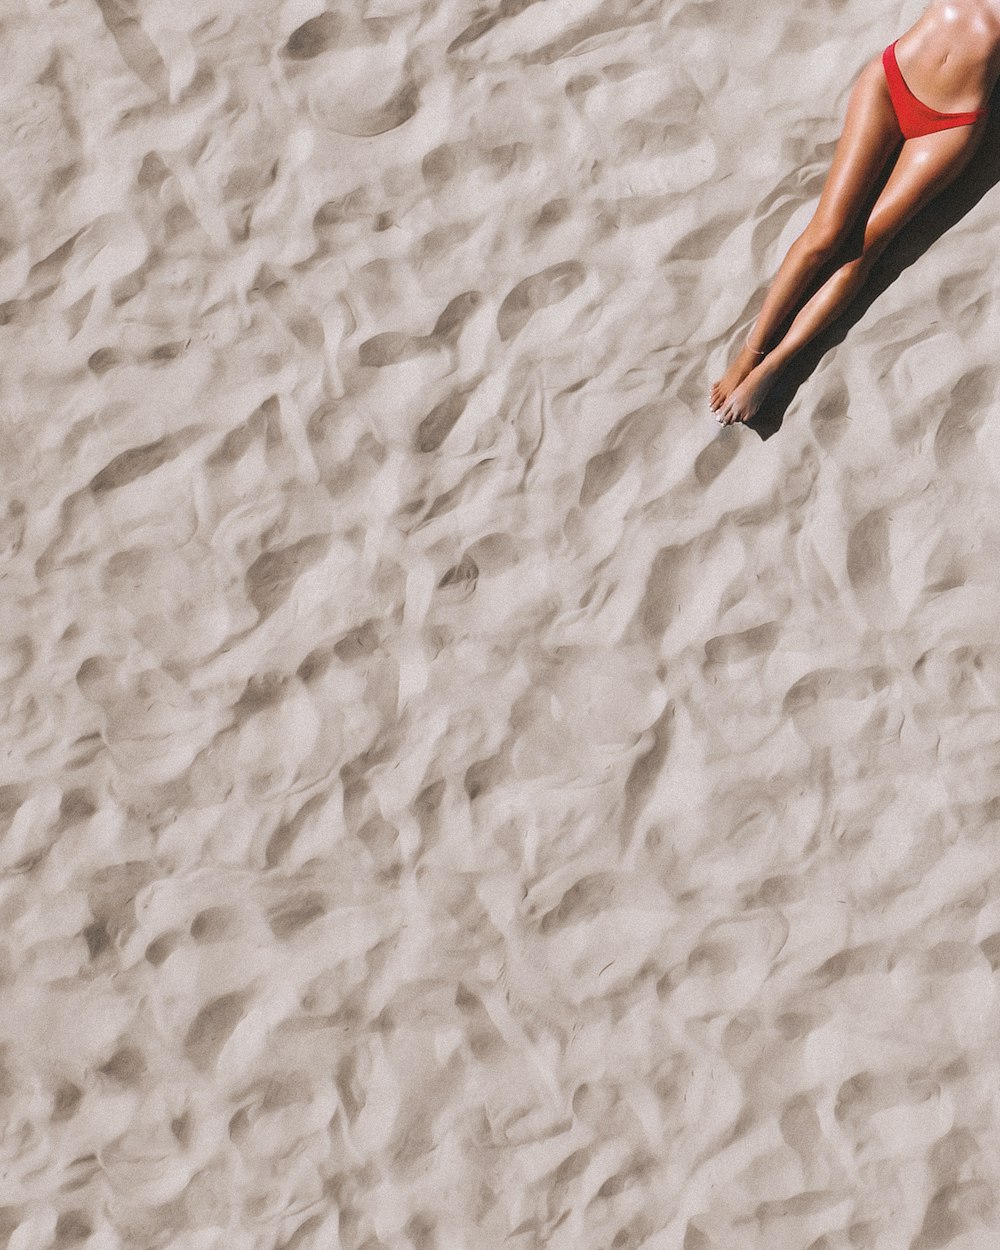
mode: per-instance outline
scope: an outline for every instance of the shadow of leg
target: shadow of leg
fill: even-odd
[[[755,420],[746,426],[765,440],[776,433],[795,394],[830,349],[840,344],[878,298],[949,229],[963,219],[1000,181],[1000,107],[994,107],[988,120],[985,135],[975,158],[957,179],[915,216],[876,261],[861,291],[846,310],[793,357],[775,383]],[[882,174],[845,247],[818,272],[805,299],[807,303],[851,254],[857,255],[869,213],[891,173],[891,166]],[[781,330],[783,336],[793,321],[792,316]]]

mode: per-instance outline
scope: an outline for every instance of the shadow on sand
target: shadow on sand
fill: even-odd
[[[1000,94],[998,90],[991,99],[991,110],[983,140],[971,162],[956,180],[937,196],[908,223],[877,260],[862,290],[836,321],[807,344],[791,361],[766,398],[758,414],[746,427],[766,441],[780,428],[788,407],[802,382],[811,374],[827,351],[840,344],[877,298],[911,265],[921,258],[940,236],[961,220],[1000,180]],[[890,160],[873,190],[865,211],[859,215],[859,224],[849,245],[854,247],[859,244],[869,212],[889,177],[895,160]],[[820,271],[803,299],[803,304],[844,260],[842,255]]]

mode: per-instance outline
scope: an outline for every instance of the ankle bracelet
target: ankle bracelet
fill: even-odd
[[[763,356],[767,354],[766,351],[760,351],[751,347],[749,343],[749,337],[746,341],[746,346],[752,353],[757,354]]]

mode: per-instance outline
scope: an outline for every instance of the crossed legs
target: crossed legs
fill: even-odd
[[[903,141],[892,106],[879,55],[863,68],[851,91],[843,129],[818,206],[803,234],[791,245],[766,296],[749,339],[756,353],[743,346],[724,374],[711,388],[711,406],[723,424],[751,420],[789,359],[842,313],[861,287],[875,260],[905,223],[963,170],[981,141],[987,120]],[[803,306],[780,341],[773,341],[817,273],[843,247],[880,173],[895,150],[899,152],[890,176],[869,213],[859,253],[847,259]]]

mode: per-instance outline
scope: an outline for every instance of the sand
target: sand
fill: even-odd
[[[335,4],[9,3],[2,14],[0,261],[2,438],[0,720],[0,1242],[14,1250],[501,1250],[985,1250],[997,1246],[1000,694],[996,247],[997,128],[973,171],[899,239],[850,313],[803,354],[754,427],[718,427],[707,394],[751,324],[777,265],[816,205],[856,73],[921,13],[920,5],[745,5],[642,0],[376,0]]]

